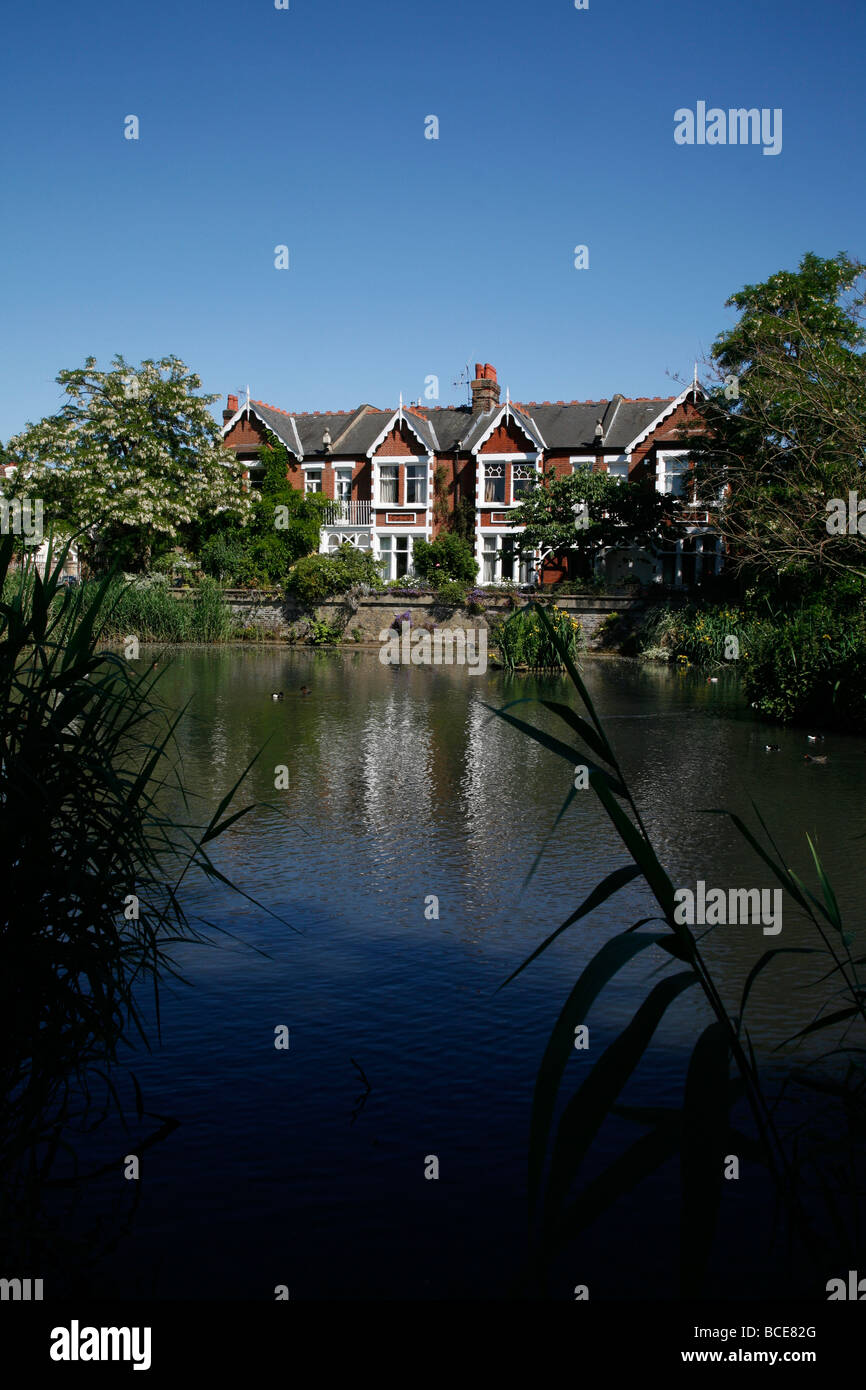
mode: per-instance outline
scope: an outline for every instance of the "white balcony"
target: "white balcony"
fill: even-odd
[[[348,526],[369,527],[371,523],[371,511],[372,503],[368,500],[347,500],[341,499],[331,503],[325,512],[323,525],[328,526]]]

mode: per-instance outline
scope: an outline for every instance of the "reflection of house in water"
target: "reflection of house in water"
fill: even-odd
[[[321,553],[334,553],[346,542],[382,561],[386,580],[412,574],[415,541],[430,540],[460,516],[473,545],[481,584],[553,582],[566,576],[563,567],[539,556],[519,558],[516,543],[522,528],[513,525],[513,513],[535,481],[552,469],[558,477],[586,470],[601,471],[679,499],[678,516],[667,545],[656,553],[615,546],[598,555],[597,571],[613,583],[628,576],[686,586],[721,568],[723,545],[711,512],[697,500],[689,451],[683,447],[683,430],[701,426],[704,394],[697,382],[675,397],[535,403],[502,402],[495,368],[478,363],[471,386],[471,404],[432,408],[419,402],[382,411],[366,403],[352,410],[327,414],[288,412],[258,401],[229,396],[223,424],[224,444],[235,452],[251,486],[261,485],[261,450],[270,433],[278,437],[288,454],[288,481],[299,490],[332,499],[319,539]]]

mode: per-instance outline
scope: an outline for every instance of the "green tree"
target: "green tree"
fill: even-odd
[[[552,558],[567,561],[570,573],[577,577],[590,578],[595,555],[604,546],[645,546],[659,543],[664,537],[674,512],[673,499],[641,486],[589,468],[558,478],[552,469],[547,472],[543,484],[534,488],[511,514],[511,524],[525,528],[518,541],[522,555],[539,552],[542,561]]]
[[[431,582],[455,580],[471,583],[477,577],[478,567],[472,547],[468,541],[452,532],[443,532],[431,543],[421,539],[415,541],[413,551],[413,561],[416,574],[421,578]]]
[[[836,498],[848,505],[849,490],[862,494],[866,448],[866,363],[862,289],[864,266],[842,253],[829,260],[807,253],[796,272],[781,271],[760,284],[746,286],[726,302],[740,312],[739,322],[716,338],[709,367],[715,380],[708,412],[709,432],[687,434],[696,466],[696,479],[701,496],[723,500],[722,523],[736,566],[745,577],[776,587],[794,581],[821,582],[833,574],[865,572],[863,536],[828,532],[828,505]]]
[[[68,399],[60,410],[7,441],[6,454],[18,472],[8,488],[11,494],[43,498],[46,530],[53,519],[63,515],[82,535],[81,545],[90,564],[98,569],[117,559],[129,569],[146,569],[155,555],[168,549],[188,526],[211,514],[242,519],[251,506],[234,456],[223,447],[219,429],[208,409],[217,397],[199,395],[201,380],[174,356],[145,361],[134,371],[119,354],[108,371],[97,370],[95,358],[89,357],[82,368],[61,371],[56,379]]]

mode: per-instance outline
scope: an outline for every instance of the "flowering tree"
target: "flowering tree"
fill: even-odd
[[[6,457],[18,472],[7,484],[8,494],[43,498],[46,528],[60,516],[83,534],[82,546],[91,564],[98,568],[114,557],[130,569],[147,568],[153,554],[170,546],[187,526],[219,511],[243,520],[250,505],[234,455],[222,447],[220,431],[208,408],[218,397],[198,395],[201,380],[174,356],[144,361],[135,371],[118,355],[109,371],[97,371],[95,358],[88,358],[83,368],[61,371],[56,379],[68,399],[59,411],[7,441]]]

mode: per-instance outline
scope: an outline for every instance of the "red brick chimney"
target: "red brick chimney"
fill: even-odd
[[[223,420],[225,424],[238,412],[238,397],[235,395],[228,395],[227,400],[227,408],[223,412]]]
[[[481,413],[492,409],[499,404],[500,391],[495,368],[489,364],[475,363],[475,379],[471,382],[472,398],[472,413]]]

